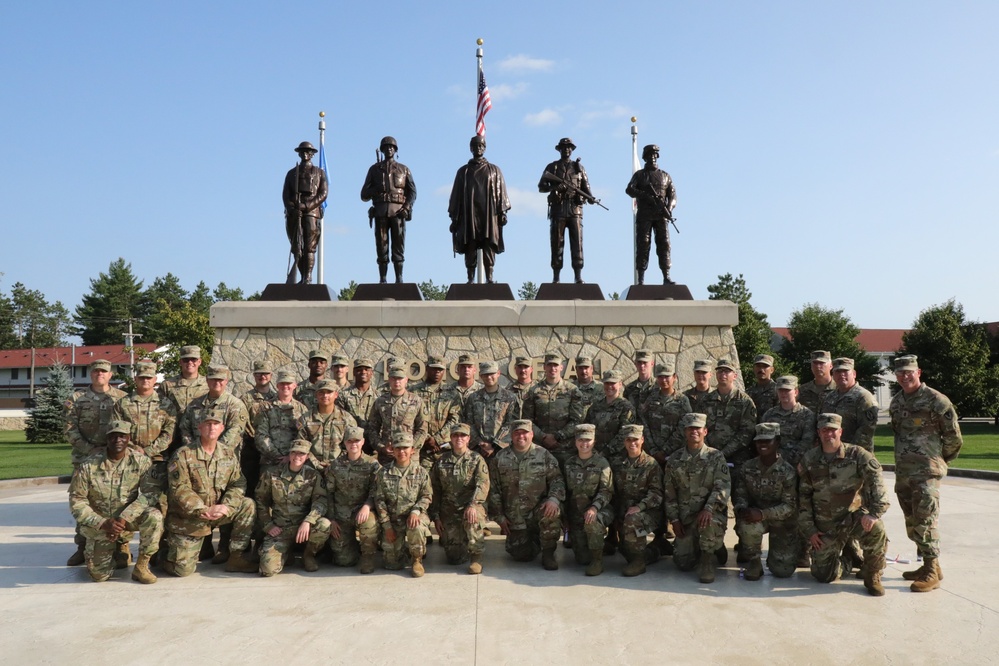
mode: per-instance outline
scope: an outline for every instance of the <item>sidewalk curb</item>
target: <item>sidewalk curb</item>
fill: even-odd
[[[999,481],[999,471],[983,470],[956,468],[949,468],[946,476],[958,478],[966,478],[990,481]],[[884,471],[895,472],[895,464],[883,464],[882,467]]]
[[[71,480],[71,475],[64,475],[60,476],[54,476],[16,479],[0,480],[0,490],[5,490],[25,488],[40,486],[62,484],[68,484]]]

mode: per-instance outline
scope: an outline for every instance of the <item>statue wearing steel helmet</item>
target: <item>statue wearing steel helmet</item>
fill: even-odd
[[[323,215],[322,205],[328,194],[328,186],[326,176],[322,169],[310,162],[317,150],[310,142],[304,141],[295,150],[301,158],[301,162],[287,173],[283,189],[287,234],[290,242],[293,262],[288,274],[287,284],[294,284],[298,273],[302,274],[298,284],[310,284],[321,230],[321,222]]]
[[[653,231],[655,236],[656,250],[664,284],[674,284],[669,275],[671,263],[669,230],[668,225],[673,222],[672,212],[677,202],[675,187],[669,174],[659,169],[657,165],[660,150],[657,145],[651,144],[644,147],[642,155],[645,162],[644,168],[635,172],[626,189],[626,193],[637,200],[636,255],[636,267],[639,284],[644,284],[644,274],[647,269]]]
[[[396,283],[402,283],[405,248],[405,222],[411,219],[413,206],[417,195],[415,183],[408,167],[396,161],[395,156],[398,151],[398,144],[392,136],[386,136],[381,141],[379,150],[384,157],[370,167],[360,193],[362,201],[372,201],[369,211],[369,222],[374,228],[380,283],[386,283],[387,269],[390,257],[394,268]]]

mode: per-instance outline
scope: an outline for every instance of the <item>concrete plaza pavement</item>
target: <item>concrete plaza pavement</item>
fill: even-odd
[[[441,548],[432,545],[424,579],[380,569],[370,576],[328,565],[309,575],[295,565],[274,579],[226,572],[205,562],[196,574],[184,580],[161,575],[158,583],[149,587],[132,582],[126,569],[104,584],[91,583],[84,568],[63,566],[72,549],[73,528],[64,484],[0,490],[0,653],[6,663],[55,663],[230,664],[234,663],[563,664],[737,663],[742,664],[966,664],[999,662],[999,482],[949,478],[943,484],[942,521],[944,582],[942,589],[928,594],[912,594],[900,573],[916,564],[889,563],[883,579],[888,593],[881,598],[870,597],[856,578],[823,586],[801,568],[791,579],[742,580],[732,554],[713,585],[703,585],[665,559],[637,578],[622,578],[623,558],[609,557],[604,575],[587,579],[566,549],[559,547],[560,571],[546,572],[539,563],[515,564],[504,554],[501,536],[489,538],[482,576],[467,576],[464,566],[447,566]],[[900,510],[894,503],[886,518],[890,556],[915,559],[913,545],[906,539]],[[730,528],[726,541],[733,546],[736,537]]]

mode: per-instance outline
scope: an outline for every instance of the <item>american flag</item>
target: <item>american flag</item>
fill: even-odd
[[[484,119],[486,114],[491,108],[491,102],[489,90],[482,69],[479,69],[478,84],[477,111],[476,126],[476,134],[480,136],[485,136],[486,130]]]

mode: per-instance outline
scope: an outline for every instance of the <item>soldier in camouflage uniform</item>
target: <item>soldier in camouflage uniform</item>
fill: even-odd
[[[318,350],[314,350],[310,352],[308,361],[309,377],[307,381],[298,385],[294,397],[298,401],[306,405],[310,410],[314,408],[315,404],[315,390],[319,382],[325,379],[330,357],[324,352]]]
[[[328,517],[331,529],[330,545],[335,566],[351,567],[357,564],[360,557],[360,573],[367,574],[374,572],[375,557],[378,547],[379,528],[374,512],[374,477],[380,467],[376,459],[363,453],[364,439],[363,429],[355,426],[346,428],[343,445],[344,452],[324,471],[329,501]]]
[[[200,347],[193,345],[182,346],[179,361],[182,372],[179,376],[164,380],[157,388],[160,396],[173,402],[174,410],[178,417],[182,415],[192,400],[208,392],[208,385],[206,379],[199,372],[202,362],[201,351]],[[180,430],[175,433],[177,440],[173,443],[179,446]]]
[[[626,576],[635,576],[645,573],[646,565],[658,561],[661,555],[656,545],[648,545],[648,537],[662,527],[663,473],[656,460],[644,452],[644,428],[640,425],[631,425],[623,427],[625,457],[613,464],[614,497],[613,501],[616,517],[613,529],[619,540],[622,553],[628,562],[621,573]]]
[[[337,353],[330,357],[328,378],[335,382],[341,391],[349,388],[352,384],[348,372],[350,368],[349,359],[344,355]]]
[[[431,355],[426,362],[426,372],[424,380],[413,387],[412,392],[422,398],[424,409],[423,417],[427,430],[427,436],[419,454],[420,464],[430,470],[436,461],[440,459],[450,440],[450,428],[461,421],[462,409],[462,400],[459,394],[449,391],[443,382],[446,369],[445,359]]]
[[[480,574],[482,570],[482,556],[485,546],[486,503],[489,491],[489,474],[485,460],[476,452],[469,450],[470,429],[467,424],[459,423],[450,429],[450,447],[436,463],[431,471],[434,502],[429,513],[437,528],[449,564],[459,564],[470,558],[469,574]]]
[[[862,571],[865,587],[872,596],[883,596],[884,590],[881,581],[887,543],[885,528],[881,518],[888,509],[889,502],[882,476],[881,465],[873,455],[862,448],[842,442],[842,418],[837,414],[826,413],[818,415],[817,424],[821,445],[806,452],[799,465],[799,529],[813,548],[811,571],[814,578],[825,583],[837,580],[851,566],[842,562],[842,552],[848,541],[856,538],[863,551],[864,561]]]
[[[319,382],[314,393],[316,404],[310,412],[299,419],[297,426],[298,438],[312,442],[312,449],[308,456],[310,465],[318,471],[323,471],[341,454],[344,435],[346,428],[357,425],[355,419],[336,403],[340,387],[331,379],[324,379]]]
[[[518,409],[514,416],[514,419],[522,418],[523,404],[528,392],[535,383],[533,376],[534,366],[531,358],[518,355],[515,359],[515,365],[516,381],[510,383],[507,388],[510,392],[514,394],[518,402]]]
[[[762,416],[778,402],[776,383],[771,379],[774,369],[774,361],[771,355],[762,354],[754,356],[754,373],[757,383],[746,389],[746,392],[754,402],[759,422],[762,422]]]
[[[214,528],[230,523],[234,526],[231,542],[232,552],[226,564],[226,572],[256,573],[259,568],[247,560],[243,552],[248,547],[254,524],[255,507],[253,501],[245,496],[245,480],[240,471],[237,457],[232,450],[218,443],[223,429],[224,414],[212,410],[205,412],[199,427],[200,441],[181,448],[172,457],[168,466],[169,495],[169,510],[166,518],[169,550],[164,568],[170,574],[181,577],[194,573],[204,537],[209,536]]]
[[[298,438],[300,420],[309,413],[309,409],[303,404],[293,398],[297,384],[295,374],[289,371],[278,372],[277,381],[278,397],[272,402],[269,408],[261,412],[255,425],[255,445],[261,456],[261,470],[288,462],[288,454],[292,441]]]
[[[254,387],[244,394],[242,400],[248,416],[247,423],[243,438],[243,443],[240,453],[240,459],[241,469],[247,481],[247,497],[253,498],[260,476],[260,455],[255,443],[255,430],[253,425],[257,420],[261,411],[268,408],[271,402],[277,398],[277,390],[271,385],[272,373],[271,363],[265,360],[256,360],[253,364]]]
[[[407,390],[408,377],[405,368],[394,366],[389,371],[390,390],[376,399],[372,408],[365,437],[374,443],[380,463],[389,464],[393,458],[392,449],[392,434],[398,431],[408,432],[412,437],[414,449],[413,454],[418,456],[417,452],[422,446],[427,434],[424,418],[424,406],[421,398]]]
[[[374,362],[367,358],[360,358],[355,360],[353,370],[354,384],[339,394],[337,404],[352,416],[359,427],[366,430],[372,407],[378,395],[372,384]],[[372,452],[373,443],[366,444],[368,454]]]
[[[422,561],[426,552],[426,543],[430,533],[430,521],[428,513],[433,499],[431,479],[427,470],[412,460],[414,453],[414,438],[411,432],[398,430],[393,433],[389,447],[394,462],[378,470],[375,477],[374,499],[377,519],[382,529],[381,547],[384,555],[385,569],[398,570],[404,566],[404,558],[407,551],[412,563],[412,577],[422,577],[425,572]]]
[[[145,584],[155,583],[157,579],[149,570],[150,557],[157,552],[163,528],[163,516],[156,507],[161,490],[150,474],[152,464],[148,457],[129,447],[130,424],[116,419],[106,425],[105,450],[86,459],[75,469],[69,490],[70,509],[85,540],[85,560],[89,574],[95,582],[107,581],[117,566],[116,557],[122,536],[136,530],[140,533],[139,557],[133,570],[132,579]]]
[[[655,357],[652,351],[645,349],[635,350],[634,364],[639,376],[624,388],[624,398],[631,402],[636,413],[640,410],[641,406],[652,392],[656,389],[656,383],[653,377],[655,362]]]
[[[713,366],[712,360],[707,359],[701,359],[694,362],[693,374],[695,383],[691,388],[687,389],[684,393],[690,403],[692,411],[704,413],[704,410],[701,404],[711,391],[710,383]]]
[[[582,422],[596,426],[595,449],[612,463],[621,460],[625,457],[623,427],[635,423],[635,409],[630,401],[622,397],[622,372],[615,370],[604,371],[602,382],[605,396],[591,404]]]
[[[470,447],[488,460],[500,449],[508,447],[510,443],[512,422],[519,414],[520,409],[516,396],[511,392],[499,386],[499,365],[494,362],[483,362],[479,364],[480,378],[483,384],[483,388],[471,395],[465,403],[464,411],[464,420],[470,427]]]
[[[715,560],[719,551],[724,549],[724,538],[728,517],[728,504],[731,493],[731,481],[728,466],[721,452],[707,445],[707,417],[699,413],[688,413],[682,420],[686,445],[668,458],[665,470],[665,514],[675,533],[673,560],[681,571],[690,571],[697,565],[700,583],[712,583],[715,578]]]
[[[739,524],[739,536],[750,559],[744,574],[746,580],[759,580],[763,574],[761,555],[763,534],[769,533],[769,548],[767,558],[767,567],[775,577],[786,578],[794,573],[801,548],[797,522],[797,475],[794,468],[779,455],[781,439],[780,424],[765,422],[756,426],[755,444],[758,455],[744,465],[742,474],[735,482],[732,497],[733,506],[742,519]]]
[[[776,380],[778,399],[778,404],[765,413],[762,421],[778,423],[780,427],[780,457],[792,467],[796,469],[798,463],[805,452],[816,445],[816,436],[815,413],[797,402],[798,388],[798,379],[794,376],[782,376]]]
[[[798,402],[814,413],[818,414],[826,395],[837,390],[831,374],[832,368],[832,359],[829,351],[821,350],[811,352],[810,368],[814,379],[800,386],[798,398]]]
[[[587,566],[585,573],[588,577],[602,574],[604,540],[615,516],[612,500],[614,488],[611,466],[605,457],[594,451],[596,427],[590,424],[579,424],[575,430],[575,443],[578,455],[566,459],[564,470],[566,489],[566,513],[576,563]]]
[[[112,375],[111,363],[103,358],[91,362],[88,368],[91,382],[89,387],[74,394],[71,400],[67,402],[66,437],[72,448],[72,462],[74,471],[89,457],[99,453],[106,448],[108,425],[112,419],[112,414],[115,402],[126,394],[122,391],[109,385]],[[67,566],[78,566],[84,563],[86,538],[81,534],[79,525],[74,538],[78,550],[67,560]]]
[[[573,383],[561,377],[562,364],[560,355],[548,352],[545,356],[545,378],[531,387],[524,400],[522,412],[523,419],[533,422],[535,430],[533,440],[553,454],[560,464],[574,452],[574,427],[583,420],[584,408],[581,395]]]
[[[956,412],[950,400],[943,394],[922,383],[917,357],[911,354],[895,358],[895,376],[902,390],[895,395],[890,406],[891,423],[894,434],[896,493],[905,518],[907,536],[915,543],[923,564],[916,570],[902,573],[905,579],[914,581],[909,588],[914,592],[927,592],[938,588],[943,577],[939,562],[940,540],[938,527],[940,500],[940,481],[946,475],[949,463],[958,456],[963,443]]]
[[[833,363],[833,378],[836,385],[836,390],[825,394],[821,408],[821,413],[836,413],[843,417],[843,439],[847,442],[863,448],[873,454],[873,439],[877,424],[879,410],[876,400],[871,392],[857,384],[853,358],[836,358]]]
[[[189,445],[199,439],[198,426],[204,413],[209,410],[221,411],[225,416],[225,426],[220,442],[239,454],[244,433],[248,424],[248,413],[242,401],[226,390],[231,374],[227,367],[213,365],[209,367],[206,379],[209,389],[207,393],[192,400],[179,420],[181,445]]]
[[[594,380],[593,375],[593,363],[591,357],[579,356],[575,358],[576,376],[576,384],[583,398],[584,412],[585,417],[585,412],[591,404],[603,398],[604,394],[602,383]]]
[[[662,466],[670,455],[684,446],[685,440],[683,428],[679,425],[683,415],[692,411],[688,398],[676,390],[676,373],[672,364],[661,364],[656,366],[655,374],[658,390],[652,392],[642,405],[638,419],[644,426],[644,433],[646,441],[645,451],[655,459]]]
[[[555,552],[561,532],[561,505],[566,496],[565,485],[557,460],[551,453],[533,443],[534,424],[527,419],[513,421],[511,446],[498,452],[490,464],[489,513],[500,526],[506,537],[505,550],[518,562],[531,562],[540,551],[542,555],[542,566],[547,570],[558,570]]]
[[[294,441],[289,451],[289,461],[263,474],[256,492],[256,517],[265,535],[260,552],[259,573],[267,578],[281,572],[287,559],[291,558],[293,544],[306,544],[302,560],[303,569],[308,572],[318,571],[317,553],[330,536],[330,522],[325,516],[328,509],[326,489],[321,472],[306,465],[312,446],[308,440],[299,439]]]
[[[448,389],[457,397],[462,408],[470,395],[479,390],[484,386],[475,379],[476,367],[477,363],[471,355],[463,354],[459,356],[456,368],[458,379],[454,384],[449,385]]]

